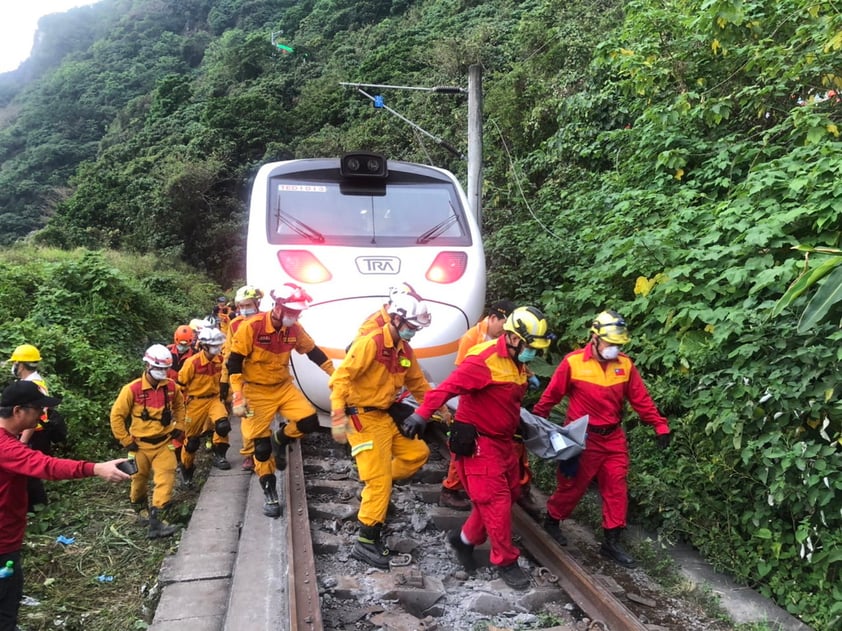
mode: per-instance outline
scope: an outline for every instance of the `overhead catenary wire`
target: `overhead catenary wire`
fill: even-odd
[[[466,159],[465,155],[446,141],[439,137],[425,130],[421,127],[395,110],[383,104],[378,107],[378,109],[383,109],[387,111],[409,125],[414,129],[432,140],[455,156],[463,160]],[[358,84],[340,83],[343,85],[354,87],[363,95],[373,102],[376,102],[375,97],[364,90]]]

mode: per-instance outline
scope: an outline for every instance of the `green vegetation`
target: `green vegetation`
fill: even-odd
[[[483,66],[485,101],[484,209],[490,295],[544,306],[561,341],[552,359],[583,342],[591,315],[609,306],[624,313],[634,329],[630,349],[677,436],[667,453],[655,450],[650,430],[628,417],[632,454],[633,517],[671,538],[688,539],[719,567],[763,592],[815,628],[832,628],[842,617],[842,463],[839,456],[842,416],[839,383],[838,272],[831,261],[840,244],[842,156],[839,58],[842,47],[842,15],[832,2],[796,0],[585,2],[473,0],[208,0],[172,1],[107,0],[44,21],[43,39],[22,71],[0,77],[0,233],[7,242],[36,231],[35,243],[153,253],[146,261],[179,259],[228,287],[242,274],[243,223],[249,176],[266,160],[336,154],[355,147],[381,151],[391,157],[438,164],[464,176],[466,166],[339,82],[465,86],[468,65]],[[13,267],[0,281],[0,296],[12,315],[0,345],[33,340],[66,363],[52,366],[75,417],[98,418],[113,393],[109,376],[127,377],[144,342],[167,333],[198,291],[158,268],[145,281],[114,276],[103,257],[64,263],[53,253],[51,281],[66,277],[85,314],[62,290],[47,292],[28,266]],[[389,90],[386,103],[432,133],[465,150],[466,104],[461,97]],[[829,252],[785,294],[804,269],[795,245]],[[116,285],[124,286],[121,303],[100,311]],[[270,44],[276,31],[295,52],[286,55]],[[146,282],[156,298],[139,300]]]

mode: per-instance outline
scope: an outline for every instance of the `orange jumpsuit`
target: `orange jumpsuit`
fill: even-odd
[[[112,433],[122,446],[128,447],[134,443],[139,449],[134,453],[139,472],[131,477],[130,502],[146,504],[150,474],[153,480],[152,508],[162,509],[170,502],[174,485],[177,463],[171,436],[173,431],[184,431],[185,408],[182,396],[174,381],[165,378],[153,388],[145,372],[141,377],[124,386],[111,408],[110,423]],[[165,424],[168,416],[170,422]]]
[[[255,445],[255,473],[260,477],[274,474],[276,467],[271,452],[271,424],[276,413],[282,415],[288,421],[283,427],[283,433],[287,439],[301,438],[305,434],[298,427],[299,421],[312,418],[317,428],[318,424],[315,408],[295,386],[289,369],[290,353],[294,350],[301,354],[307,354],[311,360],[318,356],[320,367],[329,375],[333,373],[333,365],[299,323],[277,329],[272,325],[271,312],[254,315],[240,325],[232,340],[228,364],[231,392],[242,392],[250,412],[242,421],[243,438],[261,442]],[[236,363],[240,364],[239,372],[231,366]]]
[[[409,478],[425,464],[429,456],[429,449],[424,441],[404,437],[387,411],[399,391],[406,386],[419,402],[430,389],[411,347],[403,340],[396,342],[392,339],[389,323],[381,328],[357,338],[330,379],[332,410],[345,410],[352,424],[347,438],[357,465],[360,480],[365,484],[358,514],[359,521],[368,527],[384,523],[391,494],[393,480]]]
[[[216,428],[216,421],[227,421],[227,411],[220,398],[219,386],[222,369],[222,357],[218,355],[210,359],[204,351],[187,358],[178,374],[178,381],[181,386],[185,401],[185,436],[183,440],[187,447],[182,451],[182,465],[188,469],[192,468],[200,437],[205,431]],[[227,430],[223,436],[214,431],[213,444],[228,444]]]

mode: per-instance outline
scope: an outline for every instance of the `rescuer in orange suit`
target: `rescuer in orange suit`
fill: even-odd
[[[553,407],[565,397],[569,397],[566,418],[568,423],[585,415],[589,416],[585,448],[577,461],[563,461],[557,473],[557,488],[548,500],[545,530],[562,545],[567,544],[558,522],[568,518],[594,478],[597,480],[602,501],[602,520],[605,537],[600,551],[621,565],[632,567],[636,562],[620,547],[619,539],[627,518],[627,479],[629,460],[627,440],[621,424],[624,404],[627,400],[645,424],[653,425],[660,447],[668,446],[671,436],[667,420],[660,414],[632,360],[620,351],[620,347],[630,340],[625,320],[618,312],[610,310],[599,313],[590,327],[591,338],[586,346],[565,356],[556,370],[547,388],[533,409],[534,414],[546,418]]]
[[[250,318],[241,324],[234,335],[227,364],[232,395],[233,414],[242,417],[243,437],[254,441],[255,470],[264,493],[264,514],[269,517],[279,517],[281,513],[277,492],[276,468],[283,471],[286,467],[286,445],[293,440],[318,430],[319,424],[315,408],[295,386],[289,370],[290,354],[293,350],[308,357],[328,375],[333,374],[333,364],[298,322],[301,313],[313,299],[300,287],[289,282],[269,292],[274,304],[271,311]],[[282,415],[288,421],[273,433],[271,424],[276,413]]]
[[[220,381],[220,398],[229,408],[230,386],[227,365],[227,361],[230,354],[230,346],[234,335],[243,321],[259,313],[259,304],[264,295],[261,289],[246,284],[238,289],[234,299],[237,315],[230,321],[225,343],[222,350],[223,366]],[[254,445],[253,441],[242,436],[242,447],[239,454],[244,457],[241,466],[242,470],[254,471]]]
[[[389,320],[379,329],[357,338],[330,379],[332,436],[339,443],[351,443],[351,455],[355,458],[360,479],[364,483],[358,515],[360,530],[350,556],[378,568],[388,569],[391,552],[382,542],[382,531],[392,490],[393,480],[409,478],[420,469],[429,457],[429,449],[423,440],[412,440],[401,434],[398,425],[388,412],[400,390],[405,386],[419,402],[430,388],[409,342],[419,330],[430,325],[431,319],[426,303],[406,293],[397,293],[392,295],[388,311]]]
[[[176,528],[161,521],[161,512],[170,504],[174,486],[177,463],[172,441],[181,439],[184,434],[184,405],[180,388],[166,376],[172,365],[172,356],[168,348],[160,344],[154,344],[147,349],[143,358],[146,368],[141,377],[134,380],[122,388],[111,409],[110,424],[113,435],[123,447],[128,449],[130,458],[136,461],[138,472],[131,477],[130,500],[136,510],[141,511],[147,502],[149,477],[153,479],[153,490],[149,518],[148,538],[166,537],[174,534]]]
[[[229,447],[228,436],[231,426],[225,406],[221,400],[219,386],[222,369],[221,349],[226,337],[219,329],[206,327],[198,335],[199,353],[187,359],[178,374],[178,381],[185,399],[185,431],[180,470],[182,481],[186,486],[191,486],[193,478],[195,454],[199,449],[203,433],[210,430],[213,434],[212,443],[212,465],[222,470],[227,470],[231,467],[225,456]]]
[[[404,421],[404,432],[412,437],[423,431],[434,410],[456,395],[460,397],[455,419],[450,430],[450,450],[455,454],[458,471],[474,507],[461,529],[450,531],[448,539],[463,566],[469,571],[475,570],[474,547],[489,539],[491,548],[490,562],[497,567],[502,579],[513,589],[526,589],[531,581],[528,575],[518,564],[519,551],[511,539],[511,508],[521,492],[519,459],[513,446],[520,422],[520,409],[527,387],[527,365],[539,351],[548,347],[552,338],[543,314],[532,306],[522,306],[513,310],[506,320],[503,334],[497,339],[472,347],[465,358],[443,382],[429,391],[416,412]]]

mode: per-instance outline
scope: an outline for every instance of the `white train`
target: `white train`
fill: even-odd
[[[447,170],[415,163],[390,161],[378,154],[357,151],[338,158],[301,159],[266,164],[259,169],[252,188],[247,243],[247,282],[262,289],[267,295],[263,308],[268,308],[268,290],[289,281],[304,287],[314,300],[309,309],[302,314],[301,323],[334,362],[339,363],[363,320],[386,302],[389,288],[407,282],[430,304],[433,325],[419,332],[411,343],[431,381],[439,382],[450,373],[460,337],[482,316],[485,299],[485,259],[479,227],[457,178]],[[301,389],[319,409],[330,410],[326,375],[305,356],[292,353],[292,368]]]

